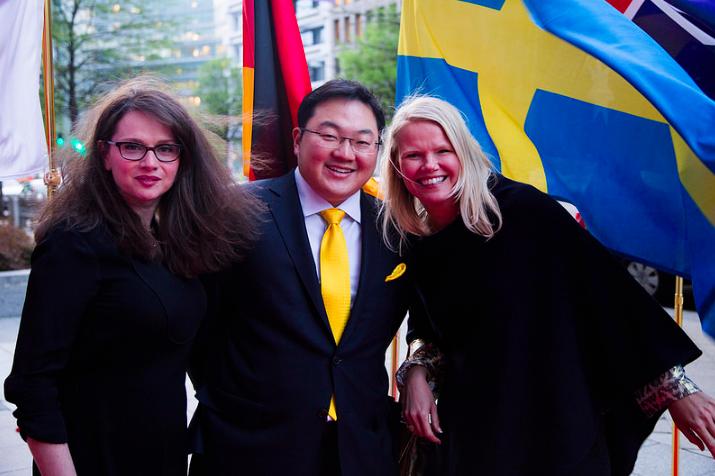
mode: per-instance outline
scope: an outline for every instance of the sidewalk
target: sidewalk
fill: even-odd
[[[26,445],[16,431],[16,423],[14,418],[10,413],[15,407],[4,400],[4,387],[0,384],[0,476],[29,476],[31,472],[31,457]],[[19,322],[19,318],[2,317],[0,321],[0,380],[4,381],[11,369],[12,359]]]
[[[641,448],[633,473],[634,476],[672,476],[672,421],[667,411],[660,419],[654,431]],[[683,329],[703,352],[702,356],[693,363],[686,367],[687,375],[699,385],[701,389],[710,395],[715,397],[715,341],[707,337],[702,333],[699,320],[695,312],[685,311]],[[680,461],[680,469],[679,476],[715,476],[715,460],[706,452],[702,452],[681,434],[680,439],[681,450],[679,455]]]
[[[4,400],[3,390],[0,385],[0,476],[30,476],[31,458],[28,449],[15,430],[16,425],[11,413],[13,406]],[[672,423],[667,413],[660,420],[654,432],[642,447],[633,476],[672,476],[671,463],[672,459],[671,440]],[[684,328],[689,335],[703,351],[704,355],[694,363],[687,367],[687,373],[705,391],[711,395],[715,395],[715,342],[702,334],[696,313],[685,311]],[[715,462],[707,453],[703,453],[681,436],[680,467],[680,476],[715,476]],[[0,318],[0,381],[3,381],[10,371],[19,321],[18,317]],[[193,413],[196,403],[192,396],[193,392],[187,382],[187,391],[190,397],[188,413]]]

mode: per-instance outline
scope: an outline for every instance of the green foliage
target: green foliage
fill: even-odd
[[[52,0],[52,27],[55,80],[55,106],[57,116],[66,115],[74,127],[81,110],[87,106],[101,90],[103,84],[126,78],[151,68],[151,62],[170,53],[173,23],[170,18],[164,18],[157,2],[142,2],[134,0]]]
[[[355,46],[347,47],[338,54],[342,77],[358,81],[366,85],[379,98],[389,120],[393,114],[396,86],[397,62],[397,50],[399,35],[399,16],[393,4],[388,9],[379,12],[375,19],[369,22],[363,34],[357,41]]]
[[[0,271],[30,268],[30,259],[34,244],[32,239],[23,231],[11,225],[0,223]]]
[[[227,58],[219,58],[207,62],[199,68],[198,86],[195,92],[201,99],[201,107],[210,114],[229,115],[239,114],[241,110],[241,87],[242,83],[240,70]]]
[[[238,129],[237,125],[240,121],[242,102],[242,83],[240,70],[227,58],[220,58],[207,62],[200,67],[198,77],[198,85],[194,93],[201,98],[200,108],[210,116],[213,131],[225,140],[235,139],[235,133]]]

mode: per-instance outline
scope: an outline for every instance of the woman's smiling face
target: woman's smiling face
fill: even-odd
[[[446,220],[450,221],[458,214],[458,205],[453,195],[454,190],[461,172],[461,163],[443,129],[435,122],[422,120],[412,122],[401,128],[396,137],[398,165],[406,187],[409,192],[419,199],[429,214],[431,219],[439,223]]]

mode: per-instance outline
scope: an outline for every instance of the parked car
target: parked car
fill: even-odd
[[[675,285],[675,276],[669,273],[657,270],[657,269],[645,264],[627,259],[622,259],[623,264],[634,279],[642,285],[644,289],[662,305],[668,307],[674,307]],[[683,289],[684,303],[684,309],[695,310],[692,288],[692,283],[688,279],[684,279]]]

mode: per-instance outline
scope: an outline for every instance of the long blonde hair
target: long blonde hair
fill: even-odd
[[[458,203],[462,221],[470,231],[490,239],[501,226],[501,215],[497,201],[489,189],[489,182],[494,173],[493,166],[469,130],[460,111],[448,102],[434,97],[424,96],[414,96],[405,100],[397,110],[389,127],[381,159],[381,174],[385,195],[381,211],[383,236],[388,247],[399,251],[406,243],[407,235],[427,236],[433,232],[428,224],[428,214],[418,199],[407,190],[399,168],[397,136],[404,127],[416,121],[430,121],[440,126],[449,140],[461,165],[460,173],[452,193]]]

